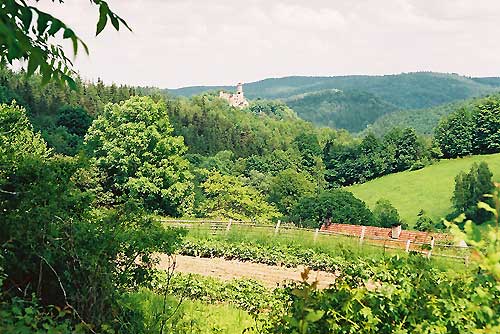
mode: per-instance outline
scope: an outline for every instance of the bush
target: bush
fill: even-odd
[[[388,228],[395,226],[401,225],[402,223],[401,219],[397,210],[388,200],[384,199],[379,199],[376,203],[373,212],[377,226]]]
[[[357,198],[351,193],[347,191],[339,189],[324,191],[318,195],[302,198],[294,207],[292,211],[291,218],[297,226],[316,228],[325,221],[330,221],[334,223],[350,224],[355,225],[375,225],[376,223],[373,215],[364,202]]]
[[[485,162],[481,162],[480,164],[474,164],[468,173],[460,172],[455,179],[455,188],[453,193],[452,202],[457,214],[465,213],[468,218],[479,224],[486,222],[492,218],[491,212],[481,210],[477,207],[477,203],[481,200],[491,204],[491,199],[484,198],[483,194],[491,194],[494,187],[492,179],[492,174]]]

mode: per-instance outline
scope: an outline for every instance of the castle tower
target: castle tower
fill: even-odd
[[[240,83],[238,83],[237,88],[237,94],[242,96],[244,95],[243,92],[243,85],[240,81]]]
[[[236,94],[227,93],[223,91],[219,91],[219,97],[226,100],[231,106],[239,108],[244,108],[249,106],[249,102],[245,99],[243,90],[243,86],[242,82],[237,84],[237,89]]]

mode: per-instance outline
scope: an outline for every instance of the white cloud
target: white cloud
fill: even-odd
[[[273,76],[298,75],[379,74],[418,70],[429,70],[477,75],[499,75],[500,47],[497,41],[500,29],[497,18],[500,14],[500,0],[358,0],[354,1],[334,0],[250,0],[242,1],[220,0],[119,0],[109,1],[112,8],[127,20],[133,28],[133,33],[122,30],[118,33],[110,29],[97,38],[94,37],[97,8],[91,6],[88,0],[72,0],[60,5],[47,1],[39,4],[65,19],[88,43],[91,50],[91,58],[79,57],[76,65],[86,78],[102,77],[105,81],[166,87],[200,84],[230,84],[240,80],[251,81]]]

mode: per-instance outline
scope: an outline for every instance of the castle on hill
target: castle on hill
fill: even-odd
[[[221,98],[225,100],[232,106],[238,108],[244,108],[249,106],[249,102],[247,100],[244,96],[243,89],[243,84],[239,82],[237,86],[237,90],[236,94],[224,92],[225,91],[220,91],[219,96]]]

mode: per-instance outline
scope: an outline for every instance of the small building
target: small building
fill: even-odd
[[[228,93],[220,90],[219,97],[227,101],[231,106],[242,109],[249,106],[249,102],[247,100],[244,96],[243,88],[243,84],[242,83],[238,83],[236,93]]]

